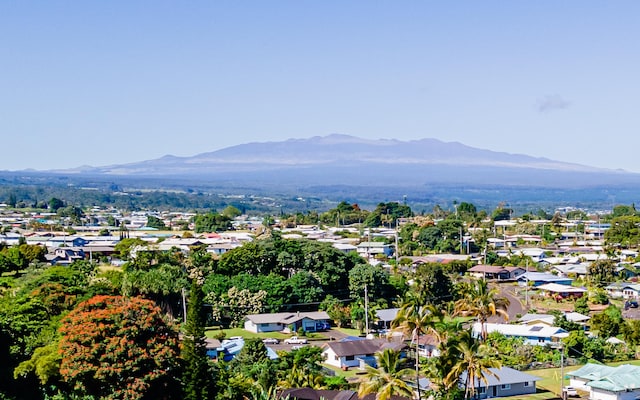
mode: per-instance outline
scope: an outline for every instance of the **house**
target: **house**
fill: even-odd
[[[507,367],[500,368],[489,368],[490,373],[485,373],[486,383],[481,379],[477,379],[474,384],[475,390],[475,395],[474,399],[483,399],[499,397],[520,396],[536,393],[536,382],[541,378]],[[426,391],[432,388],[431,382],[426,378],[420,378],[419,383],[421,389]],[[467,376],[466,371],[459,377],[458,382],[460,389],[464,390]]]
[[[557,276],[552,274],[547,273],[535,272],[526,272],[517,278],[518,283],[520,286],[531,285],[535,287],[547,283],[555,283],[565,285],[571,285],[573,280],[569,278]]]
[[[491,323],[485,323],[484,326],[487,333],[497,332],[507,337],[518,337],[523,338],[525,344],[540,345],[554,344],[558,342],[563,338],[568,336],[568,332],[560,327],[550,326],[544,324],[524,325],[518,325]],[[480,338],[481,332],[481,326],[479,322],[473,324],[473,335]]]
[[[589,363],[577,370],[567,373],[570,380],[570,385],[579,390],[588,391],[590,400],[628,400],[640,398],[640,366],[635,366],[627,364],[614,367]]]
[[[217,359],[219,354],[219,350],[220,352],[222,348],[221,346],[221,342],[217,339],[211,338],[206,338],[205,340],[206,354],[208,358],[213,359]]]
[[[347,254],[352,252],[356,252],[358,251],[358,247],[348,243],[341,243],[337,242],[332,244],[332,248],[333,247],[342,252]]]
[[[85,258],[85,254],[82,248],[70,247],[56,247],[53,252],[45,255],[45,260],[51,265],[69,265],[78,260],[82,260]]]
[[[8,232],[4,234],[0,234],[0,243],[3,243],[9,246],[19,245],[22,236],[18,234],[10,232]]]
[[[391,323],[396,317],[400,308],[391,308],[389,309],[381,309],[375,310],[376,322],[379,327],[383,329],[391,329]]]
[[[307,332],[313,332],[321,330],[325,330],[330,327],[329,323],[330,317],[325,311],[318,311],[316,312],[289,312],[265,314],[253,314],[245,316],[244,329],[255,333],[281,331],[297,332],[301,328]]]
[[[306,388],[294,388],[286,389],[279,394],[277,399],[288,400],[322,400],[320,399],[329,400],[359,400],[357,392],[349,390],[321,390],[304,387]]]
[[[640,284],[627,283],[621,282],[615,282],[605,287],[605,289],[610,296],[614,298],[635,299],[640,299]]]
[[[221,255],[229,251],[241,246],[241,244],[236,242],[232,243],[233,242],[223,242],[221,243],[209,244],[206,248],[207,253],[217,255]]]
[[[482,278],[492,280],[509,280],[514,279],[521,275],[525,273],[525,269],[518,267],[508,267],[498,266],[484,265],[480,264],[475,266],[468,269],[468,272],[473,276],[478,278]]]
[[[423,357],[431,358],[432,357],[440,357],[440,351],[438,347],[440,343],[435,335],[420,335],[418,338],[418,354]]]
[[[536,393],[536,381],[540,380],[541,378],[507,367],[500,368],[489,368],[490,373],[485,374],[486,382],[478,378],[474,384],[476,390],[476,398],[481,399],[500,397],[529,395]],[[466,370],[460,377],[461,386],[466,381],[467,375]]]
[[[588,263],[578,263],[576,264],[564,264],[556,265],[551,268],[552,270],[557,272],[560,276],[568,276],[583,277],[587,276]]]
[[[523,325],[530,325],[543,324],[549,326],[553,326],[555,322],[555,315],[547,314],[525,314],[517,321]],[[563,314],[565,318],[569,321],[577,323],[581,325],[585,325],[587,321],[589,321],[591,317],[575,312],[567,312]]]
[[[583,296],[587,292],[586,288],[572,286],[555,283],[548,283],[537,286],[538,290],[546,294],[546,296],[555,298],[556,299],[579,298]]]
[[[396,350],[403,350],[407,345],[402,341],[388,341],[384,339],[363,339],[361,340],[350,340],[326,343],[322,348],[322,354],[325,360],[325,363],[336,367],[344,369],[356,367],[362,368],[366,365],[376,366],[375,354],[389,348]]]
[[[389,258],[393,253],[393,249],[391,245],[380,242],[363,242],[357,245],[357,253],[362,256],[366,258],[373,256],[379,255],[383,255]]]

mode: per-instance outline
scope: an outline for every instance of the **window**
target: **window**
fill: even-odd
[[[524,382],[524,387],[529,387],[530,386],[530,382]]]
[[[348,361],[352,361],[356,358],[355,357],[354,355],[349,355],[351,356],[347,356],[344,358]]]
[[[480,386],[478,389],[478,394],[485,394],[486,390],[486,387]]]
[[[502,386],[501,384],[501,389],[504,390],[509,390],[511,389],[510,384],[503,384]]]

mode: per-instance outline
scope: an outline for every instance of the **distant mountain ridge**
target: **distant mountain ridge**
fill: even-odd
[[[376,185],[423,185],[431,182],[463,184],[467,183],[486,184],[493,182],[510,185],[568,185],[640,182],[640,175],[535,157],[474,148],[457,142],[445,142],[435,139],[426,139],[407,141],[388,139],[373,140],[338,134],[302,139],[293,139],[277,142],[256,142],[238,145],[189,157],[165,156],[157,159],[125,164],[99,167],[80,167],[73,170],[51,171],[57,173],[122,176],[183,177],[264,184],[317,185],[339,184]]]

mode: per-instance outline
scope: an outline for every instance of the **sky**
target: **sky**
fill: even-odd
[[[640,39],[640,1],[543,0],[529,1],[331,1],[222,1],[8,1],[0,2],[0,170],[72,168],[85,165],[100,166],[155,159],[166,155],[191,156],[249,142],[277,141],[339,133],[363,138],[410,140],[432,138],[495,151],[517,153],[605,168],[640,172]]]

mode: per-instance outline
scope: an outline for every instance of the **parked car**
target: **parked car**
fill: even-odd
[[[261,341],[265,344],[279,344],[279,340],[275,338],[265,338]]]
[[[306,338],[300,338],[297,336],[291,336],[293,337],[284,340],[284,343],[287,344],[307,344],[308,342]]]
[[[331,327],[329,323],[325,322],[316,322],[316,331],[325,331],[330,329]]]
[[[563,388],[563,392],[566,393],[566,396],[571,397],[577,397],[578,395],[577,391],[574,387],[568,386]]]

